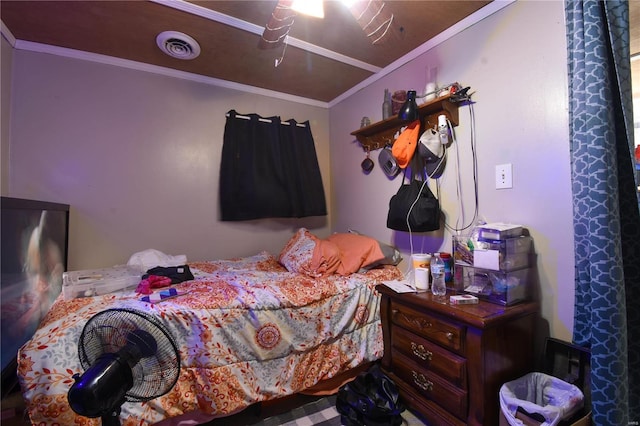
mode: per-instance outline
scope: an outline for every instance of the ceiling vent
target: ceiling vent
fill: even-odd
[[[199,56],[200,52],[200,47],[196,40],[186,34],[174,31],[166,31],[159,34],[156,38],[157,45],[163,52],[170,56],[178,59],[189,60],[193,59]]]

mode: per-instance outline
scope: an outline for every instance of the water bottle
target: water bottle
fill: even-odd
[[[432,277],[432,292],[434,296],[438,297],[442,297],[446,295],[445,273],[444,268],[444,263],[439,253],[435,253],[432,257],[430,265]]]

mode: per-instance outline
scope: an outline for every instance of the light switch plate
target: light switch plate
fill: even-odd
[[[507,164],[497,165],[495,169],[495,181],[496,189],[507,189],[513,187],[512,176],[512,164]]]

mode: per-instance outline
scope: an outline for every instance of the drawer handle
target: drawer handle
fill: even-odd
[[[449,332],[445,334],[447,335],[446,336],[450,341],[453,340],[454,335],[452,334],[454,333]]]
[[[422,374],[412,370],[413,379],[415,384],[420,388],[425,391],[429,392],[433,390],[433,383],[430,381]]]
[[[422,344],[416,344],[415,342],[411,342],[411,348],[414,355],[415,355],[419,358],[425,361],[431,361],[432,359],[432,352],[428,350],[426,350]]]

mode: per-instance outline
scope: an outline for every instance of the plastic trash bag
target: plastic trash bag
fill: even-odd
[[[515,417],[519,406],[530,414],[538,413],[546,419],[540,426],[555,426],[561,421],[569,418],[579,410],[583,408],[584,402],[584,395],[578,387],[555,377],[542,373],[533,372],[513,381],[501,385],[499,396],[502,413],[511,426],[517,426],[525,424]]]

